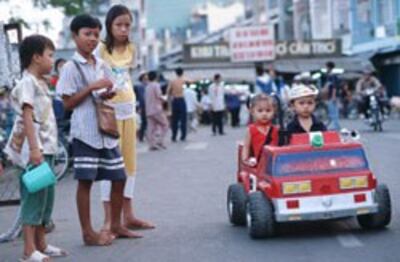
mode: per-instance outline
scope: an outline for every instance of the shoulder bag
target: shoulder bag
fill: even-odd
[[[119,138],[119,135],[117,123],[115,111],[113,107],[107,104],[102,100],[96,98],[93,94],[91,95],[96,111],[97,119],[99,131],[103,134],[115,138]],[[83,82],[87,85],[89,84],[79,65],[76,61],[73,61],[79,72],[82,78]]]

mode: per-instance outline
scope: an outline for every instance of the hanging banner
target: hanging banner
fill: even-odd
[[[222,62],[229,61],[230,57],[230,51],[228,43],[213,43],[209,44],[184,44],[184,62],[190,63],[201,62]]]
[[[238,27],[231,29],[230,34],[230,39],[231,61],[234,62],[245,62],[268,61],[275,59],[274,44],[274,34],[273,27],[268,25],[261,25],[259,26],[254,26]]]
[[[332,40],[326,40],[304,41],[281,41],[276,43],[275,52],[277,58],[290,58],[313,57],[318,57],[341,56],[341,40],[330,39]]]

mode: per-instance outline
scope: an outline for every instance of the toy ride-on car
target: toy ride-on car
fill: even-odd
[[[389,191],[385,185],[379,184],[369,167],[365,153],[361,143],[353,139],[345,139],[338,133],[330,131],[293,135],[289,144],[284,146],[264,146],[259,162],[255,168],[244,165],[240,159],[242,145],[239,146],[237,179],[237,183],[230,185],[228,192],[227,206],[230,222],[235,225],[247,225],[251,238],[261,238],[273,236],[276,232],[276,224],[294,221],[309,221],[356,217],[361,228],[381,228],[387,226],[391,219],[391,205]]]

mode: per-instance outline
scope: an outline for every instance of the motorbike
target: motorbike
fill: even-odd
[[[379,132],[383,131],[383,117],[380,106],[380,96],[377,88],[369,88],[365,90],[365,96],[368,102],[367,105],[367,112],[369,117],[368,121],[371,126],[373,127],[374,131],[378,131]]]

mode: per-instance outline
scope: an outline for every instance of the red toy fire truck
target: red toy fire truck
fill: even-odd
[[[230,185],[228,192],[227,206],[230,222],[235,225],[247,225],[252,238],[272,237],[276,232],[276,224],[284,222],[321,220],[352,217],[356,217],[361,227],[366,228],[381,228],[387,226],[391,219],[391,205],[389,191],[386,185],[378,184],[376,178],[371,171],[361,143],[353,139],[344,139],[339,133],[333,132],[314,133],[293,135],[290,144],[280,147],[264,146],[258,165],[254,168],[244,165],[240,159],[241,145],[239,149],[237,183]]]

